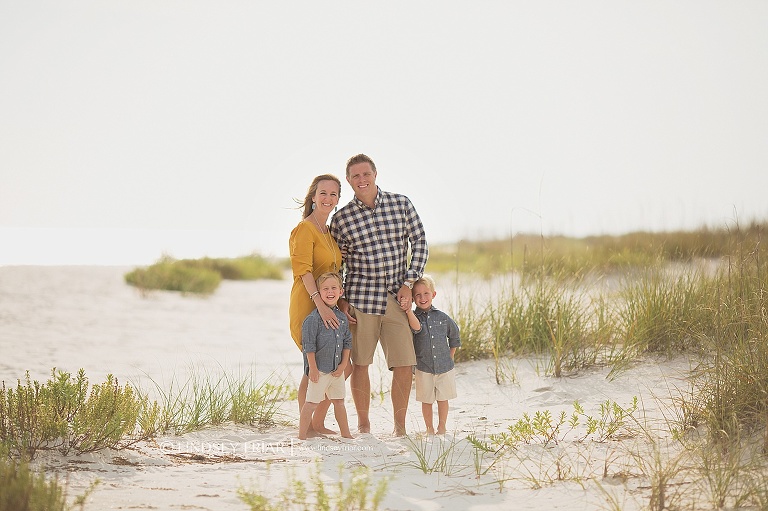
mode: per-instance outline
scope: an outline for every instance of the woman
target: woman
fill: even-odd
[[[338,328],[339,324],[335,314],[322,300],[317,292],[316,278],[327,271],[340,272],[342,255],[337,244],[330,234],[327,225],[328,218],[339,203],[341,184],[338,178],[329,174],[317,176],[312,182],[302,204],[303,212],[303,220],[292,230],[289,241],[290,255],[294,281],[290,297],[289,315],[291,335],[298,348],[301,350],[301,331],[303,321],[312,310],[317,308],[327,328]],[[313,415],[311,429],[320,434],[331,434],[336,433],[324,426],[325,415],[331,403],[326,399],[319,404]],[[305,402],[308,382],[308,377],[305,372],[302,377],[298,392],[299,410]]]

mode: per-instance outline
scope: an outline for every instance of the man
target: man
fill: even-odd
[[[346,170],[346,178],[356,196],[333,216],[330,227],[331,233],[345,255],[346,274],[344,283],[353,335],[351,389],[358,417],[358,427],[361,434],[370,432],[369,410],[371,397],[369,367],[372,363],[377,344],[381,343],[388,366],[392,373],[392,387],[391,391],[396,435],[401,436],[406,433],[405,421],[412,380],[412,368],[416,363],[412,334],[404,310],[410,309],[412,302],[411,287],[423,274],[428,258],[428,249],[423,225],[411,201],[405,196],[380,190],[376,184],[377,171],[374,162],[366,155],[360,154],[348,159]]]

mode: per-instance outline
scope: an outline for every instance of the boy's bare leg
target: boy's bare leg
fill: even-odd
[[[433,405],[430,403],[422,403],[422,414],[425,422],[426,430],[429,435],[434,435],[435,431],[433,423]]]
[[[449,408],[449,403],[447,399],[443,401],[437,401],[438,407],[438,420],[439,420],[437,432],[438,435],[444,435],[446,432],[446,427],[447,419]]]
[[[347,413],[343,399],[333,399],[334,411],[336,420],[339,425],[341,436],[345,438],[354,438],[351,434],[349,429]]]
[[[301,413],[303,406],[305,402],[309,379],[307,375],[303,375],[298,388],[298,400],[299,412]]]
[[[394,433],[397,436],[402,436],[406,434],[406,421],[408,402],[412,384],[412,366],[401,366],[392,369],[392,386],[391,393],[394,415],[395,428]]]
[[[361,433],[370,433],[370,425],[369,412],[371,396],[370,391],[370,380],[368,371],[369,365],[354,365],[351,377],[350,378],[352,395],[358,417],[358,431]]]
[[[307,432],[307,436],[315,436],[319,434],[335,434],[335,431],[325,428],[324,424],[324,420],[330,405],[330,401],[325,400],[319,404],[318,409],[313,416]],[[298,399],[299,411],[301,412],[305,403],[309,379],[306,374],[302,376],[298,390]],[[316,423],[319,427],[314,427]]]
[[[308,432],[311,422],[313,413],[317,407],[317,403],[305,402],[301,410],[299,425],[299,433],[298,437],[303,440],[307,438]]]
[[[326,427],[324,423],[326,416],[331,404],[330,399],[324,398],[317,406],[312,416],[311,425],[310,429],[319,434],[329,435],[336,434],[336,432]]]

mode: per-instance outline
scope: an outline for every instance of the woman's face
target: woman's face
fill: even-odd
[[[317,209],[321,212],[328,214],[338,205],[340,194],[340,190],[339,186],[335,181],[329,180],[321,180],[318,184],[313,200]]]

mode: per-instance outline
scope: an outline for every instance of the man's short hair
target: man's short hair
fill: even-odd
[[[369,163],[373,171],[376,172],[376,167],[372,159],[366,155],[361,153],[350,158],[347,163],[346,168],[346,175],[349,176],[349,170],[351,166],[361,163]]]

